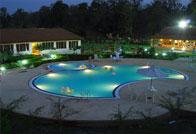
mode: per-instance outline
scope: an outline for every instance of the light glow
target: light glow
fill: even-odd
[[[183,29],[187,27],[189,25],[190,21],[191,20],[181,20],[180,22],[179,20],[178,26]]]
[[[81,65],[80,64],[79,69],[87,69],[87,66],[85,65]]]
[[[183,79],[181,80],[185,79],[184,75],[179,74],[177,75],[173,75],[169,76],[169,78],[176,79]]]
[[[113,69],[113,67],[109,65],[105,65],[104,68],[104,69],[108,69],[109,70]]]
[[[46,90],[48,87],[47,85],[40,85],[42,84],[36,86],[40,89]]]
[[[160,54],[156,53],[155,52],[155,56],[158,56]]]
[[[55,54],[51,54],[50,57],[52,59],[56,59],[57,57],[57,55]]]
[[[119,83],[119,85],[114,83],[110,83],[112,84],[103,85],[106,86],[108,91],[112,91],[120,85]]]
[[[28,60],[23,60],[21,61],[22,65],[24,65],[28,64]]]
[[[167,53],[162,53],[162,56],[167,56]]]
[[[6,68],[4,67],[0,67],[0,69],[2,72],[6,70]]]
[[[62,63],[57,64],[60,66],[66,66],[68,64]]]
[[[87,74],[94,72],[92,70],[88,69],[84,70],[85,73],[89,73]]]
[[[55,78],[58,77],[58,74],[54,73],[49,73],[47,76],[51,78]]]
[[[150,68],[150,66],[146,65],[148,66],[143,66],[140,68],[145,69]]]
[[[182,49],[182,51],[185,51],[186,49],[187,48],[183,46]]]
[[[146,48],[143,50],[146,52],[149,50]]]

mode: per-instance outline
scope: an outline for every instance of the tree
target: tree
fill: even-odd
[[[1,8],[0,9],[0,28],[6,28],[11,26],[10,21],[11,18],[7,11],[7,8],[3,7]]]
[[[30,23],[29,18],[29,13],[25,11],[22,9],[18,9],[12,16],[12,21],[13,27],[22,28],[24,28],[29,27]]]
[[[51,21],[51,14],[50,7],[44,6],[42,6],[38,12],[39,19],[38,26],[39,27],[51,27],[52,26]]]
[[[196,25],[196,20],[195,22],[196,18],[196,1],[194,0],[192,0],[188,6],[187,9],[187,13],[188,15],[192,21],[191,23],[194,25]]]
[[[68,9],[69,9],[68,5],[64,4],[62,0],[57,1],[56,3],[52,4],[51,9],[51,17],[52,27],[61,27],[65,26],[68,22]]]
[[[85,37],[90,35],[91,38],[100,39],[106,39],[107,35],[111,35],[110,40],[123,38],[138,39],[149,38],[153,35],[159,32],[164,28],[168,26],[176,25],[177,20],[181,19],[187,15],[192,21],[196,19],[195,2],[194,0],[186,7],[181,4],[179,0],[153,0],[150,4],[143,6],[142,3],[143,0],[93,0],[90,6],[86,3],[81,3],[77,5],[72,5],[70,6],[66,4],[61,0],[59,0],[49,6],[45,6],[41,7],[38,11],[29,13],[22,9],[18,9],[13,15],[8,15],[6,8],[1,8],[0,13],[1,24],[0,25],[2,28],[13,27],[17,28],[36,27],[44,27],[48,28],[57,27],[61,27]],[[195,22],[192,24],[195,25]]]
[[[181,89],[180,89],[176,91],[168,91],[166,95],[161,96],[160,101],[160,106],[168,110],[172,116],[177,116],[180,109],[181,110],[188,105],[195,105],[194,99],[196,96],[196,89],[195,87],[191,89],[190,89],[186,87]]]

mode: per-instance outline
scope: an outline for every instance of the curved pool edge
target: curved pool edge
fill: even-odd
[[[29,82],[28,86],[35,90],[42,93],[57,97],[61,97],[69,99],[97,99],[114,100],[122,98],[120,96],[120,90],[127,85],[141,82],[148,81],[150,80],[140,80],[132,82],[127,82],[119,85],[115,88],[114,89],[112,93],[113,95],[114,96],[110,98],[108,97],[82,97],[63,95],[58,94],[49,92],[38,88],[36,85],[34,85],[33,81],[37,79],[39,77],[50,73],[51,72],[46,72],[48,73],[41,74],[32,78],[31,79]],[[189,76],[186,74],[180,71],[178,71],[174,69],[166,67],[163,67],[171,70],[172,70],[184,76],[184,79],[181,79],[187,81],[189,80]],[[158,78],[155,80],[164,80],[162,79],[171,80],[178,80],[180,79],[164,78]],[[53,72],[68,71],[81,71],[86,69],[81,69],[83,70],[63,70],[55,71]],[[95,66],[95,64],[93,68],[97,67]]]
[[[150,80],[143,80],[139,81],[141,80],[133,82],[128,82],[121,84],[113,90],[113,93],[114,97],[121,99],[120,98],[120,92],[121,88],[122,88],[127,85],[141,82],[148,81]],[[166,67],[163,67],[171,70],[172,70],[184,76],[184,79],[182,80],[188,81],[189,80],[189,76],[186,74],[180,71],[177,71],[177,70]],[[159,78],[155,80],[164,80],[162,79],[169,80],[177,80],[179,79],[165,78]]]
[[[47,91],[45,91],[41,89],[40,89],[33,84],[33,81],[37,79],[39,77],[43,75],[47,74],[49,73],[44,73],[46,74],[41,74],[30,79],[28,84],[29,86],[32,90],[36,90],[38,92],[43,93],[49,95],[51,95],[53,97],[60,97],[70,99],[81,99],[86,100],[90,99],[88,100],[97,99],[111,100],[115,100],[120,98],[114,96],[114,97],[111,98],[107,97],[78,97],[74,96],[62,95],[54,93],[51,93]]]

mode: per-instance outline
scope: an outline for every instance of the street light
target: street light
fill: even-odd
[[[178,22],[178,27],[179,27],[183,29],[187,27],[189,25],[190,21],[191,20],[182,20]]]

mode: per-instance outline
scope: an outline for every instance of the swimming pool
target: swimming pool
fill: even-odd
[[[72,62],[68,63],[58,63],[50,65],[49,68],[55,71],[33,78],[30,83],[33,88],[40,91],[54,95],[61,96],[71,97],[90,98],[113,98],[118,97],[117,89],[121,86],[127,83],[132,83],[140,81],[152,79],[148,77],[137,72],[139,71],[137,70],[145,68],[145,66],[131,65],[125,64],[127,65],[113,65],[97,66],[92,68],[92,66],[86,63],[84,64],[80,62]],[[164,78],[173,79],[177,79],[182,80],[186,79],[186,76],[179,72],[168,68],[162,67],[156,67],[159,71],[165,74]]]

